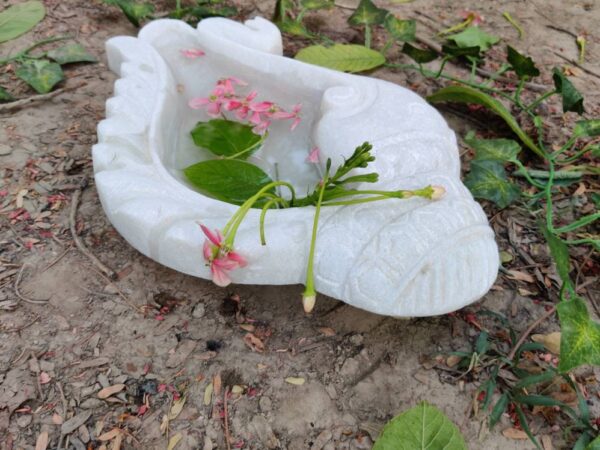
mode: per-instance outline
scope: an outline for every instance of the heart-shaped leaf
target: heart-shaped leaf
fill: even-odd
[[[334,0],[301,0],[301,6],[305,9],[310,10],[329,9],[334,6]]]
[[[139,27],[140,25],[140,21],[149,17],[154,11],[154,6],[149,3],[143,3],[132,0],[104,0],[104,3],[117,6],[120,8],[127,18],[134,26]]]
[[[472,132],[465,136],[464,141],[475,150],[476,158],[478,160],[489,160],[503,162],[514,160],[522,148],[520,146],[516,141],[508,139],[476,139]]]
[[[421,64],[430,62],[434,60],[438,57],[438,53],[431,49],[421,49],[414,46],[406,42],[403,46],[401,51],[408,56],[418,63]]]
[[[203,194],[219,200],[239,205],[243,203],[272,181],[268,175],[260,168],[245,161],[220,159],[200,162],[184,169],[184,173],[187,179]]]
[[[577,122],[574,128],[573,135],[579,137],[594,137],[600,135],[600,119],[593,119],[591,120],[586,120]]]
[[[16,75],[27,83],[39,93],[41,94],[50,92],[55,85],[64,79],[63,73],[59,64],[42,59],[38,59],[34,60],[27,60],[18,67],[15,72]]]
[[[318,45],[311,46],[304,48],[297,53],[295,58],[301,61],[345,72],[360,72],[372,69],[385,63],[385,57],[379,52],[360,45],[348,44],[336,44],[329,47]]]
[[[378,7],[370,0],[361,0],[357,8],[349,18],[348,23],[355,26],[368,25],[378,25],[383,24],[388,12],[387,10]]]
[[[514,71],[520,79],[524,79],[536,77],[540,75],[540,73],[531,57],[523,55],[509,45],[507,47],[507,60],[511,66]]]
[[[61,65],[72,63],[87,62],[98,62],[92,55],[88,53],[82,45],[78,43],[73,43],[49,51],[47,54],[48,57]]]
[[[207,122],[199,122],[191,132],[194,143],[198,146],[206,149],[216,155],[230,157],[234,157],[238,159],[247,159],[252,153],[258,149],[263,141],[263,137],[257,134],[252,131],[252,126],[225,119],[214,119]]]
[[[600,325],[591,319],[585,303],[581,298],[577,297],[570,300],[562,301],[557,307],[559,317],[561,325],[561,337],[559,371],[565,372],[584,364],[594,365],[595,366],[600,365]]]
[[[416,26],[416,20],[403,20],[399,19],[392,14],[388,14],[385,20],[384,26],[391,36],[397,41],[410,42],[415,40]]]
[[[465,178],[464,183],[475,197],[489,200],[497,204],[500,208],[504,208],[516,200],[520,197],[520,190],[518,186],[508,180],[503,164],[496,161],[484,160],[473,160],[471,163],[471,171]]]
[[[585,111],[583,103],[583,96],[568,79],[558,68],[553,68],[553,79],[555,87],[562,97],[563,112],[572,111],[582,115]]]
[[[491,48],[491,46],[499,42],[500,38],[487,33],[476,26],[472,26],[459,33],[447,37],[447,39],[460,48],[472,47],[476,46],[479,47],[481,52],[485,52]]]
[[[10,93],[0,86],[0,102],[9,101],[10,101],[15,99],[10,95]]]
[[[385,425],[372,450],[413,450],[417,449],[440,450],[466,450],[467,448],[463,438],[458,428],[439,410],[425,401],[415,407],[398,415]]]
[[[0,14],[0,43],[11,40],[25,33],[31,29],[45,17],[45,8],[42,2],[38,1],[26,1],[28,2],[18,3],[3,10]]]
[[[295,36],[310,37],[312,36],[310,32],[305,28],[303,24],[290,19],[286,19],[286,20],[278,22],[277,24],[281,31]]]

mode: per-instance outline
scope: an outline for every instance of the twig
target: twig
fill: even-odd
[[[0,105],[0,114],[2,114],[16,110],[30,105],[36,103],[44,102],[62,94],[63,93],[78,89],[86,85],[87,85],[86,81],[73,86],[67,86],[45,94],[36,95],[23,99]]]
[[[229,388],[227,386],[224,391],[224,395],[223,399],[224,405],[224,437],[226,442],[227,450],[231,450],[231,445],[230,440],[231,438],[229,430],[228,415],[227,396],[229,392]]]
[[[52,261],[45,267],[41,270],[42,273],[49,269],[61,260],[72,248],[70,245],[66,250],[65,250],[57,257]]]
[[[553,53],[562,59],[577,67],[588,74],[600,79],[600,73],[598,73],[581,65],[578,61],[569,58],[557,52]]]
[[[534,329],[545,320],[552,316],[556,312],[556,308],[557,307],[553,306],[544,314],[531,324],[521,336],[507,357],[508,360],[512,360],[519,348],[524,342]]]
[[[110,279],[114,281],[117,277],[117,274],[111,269],[106,266],[94,255],[87,249],[82,241],[77,234],[76,225],[76,220],[77,210],[82,191],[81,187],[73,193],[70,215],[70,229],[72,237],[78,249],[89,259],[92,264]]]
[[[22,331],[23,329],[27,328],[37,322],[40,318],[39,314],[30,322],[24,325],[7,329],[4,330],[3,333],[14,333]]]
[[[21,293],[19,289],[19,285],[21,281],[24,270],[27,264],[23,264],[19,272],[15,281],[14,288],[15,293],[19,299],[28,303],[35,304],[46,304],[50,298],[44,299],[31,299],[25,296]]]

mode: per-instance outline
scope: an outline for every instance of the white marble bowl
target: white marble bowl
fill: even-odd
[[[365,310],[392,316],[430,316],[454,311],[484,296],[496,278],[499,262],[497,246],[485,215],[460,180],[460,164],[455,136],[439,113],[413,92],[389,82],[332,71],[283,57],[280,32],[271,22],[258,18],[242,24],[222,18],[204,19],[196,30],[177,20],[157,20],[144,27],[137,38],[117,36],[106,43],[110,68],[121,76],[115,85],[115,96],[107,101],[107,118],[98,125],[99,143],[92,148],[96,184],[106,215],[126,240],[143,254],[175,270],[203,278],[211,278],[202,255],[203,235],[196,222],[221,229],[238,207],[202,195],[187,184],[180,170],[206,157],[192,142],[189,133],[196,121],[209,119],[204,112],[191,110],[186,103],[193,97],[206,96],[219,78],[231,76],[242,78],[267,98],[285,105],[303,103],[303,121],[292,134],[287,123],[276,125],[254,162],[272,174],[276,162],[280,179],[291,180],[302,193],[319,178],[312,166],[304,162],[309,148],[318,144],[324,158],[331,157],[335,167],[364,141],[372,142],[377,160],[370,167],[381,174],[377,189],[409,189],[437,183],[448,190],[443,200],[433,202],[422,199],[390,200],[354,206],[324,208],[320,223],[315,262],[316,290]],[[236,236],[236,250],[250,261],[247,267],[231,272],[235,283],[278,285],[304,283],[314,209],[308,207],[269,211],[266,222],[267,246],[260,245],[258,229],[259,210],[252,210]],[[200,48],[207,54],[199,59],[185,59],[181,49]]]

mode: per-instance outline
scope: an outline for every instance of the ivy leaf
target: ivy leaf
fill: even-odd
[[[268,175],[258,167],[245,161],[220,159],[200,162],[184,169],[184,173],[187,179],[203,194],[222,201],[240,205],[272,181]]]
[[[305,28],[303,24],[290,19],[286,19],[286,20],[278,22],[277,24],[281,31],[295,36],[310,37],[312,36],[310,32]]]
[[[455,45],[451,44],[443,44],[442,47],[442,52],[447,55],[454,57],[458,57],[462,56],[476,58],[480,57],[480,50],[479,46],[465,47],[459,47]]]
[[[86,62],[98,62],[92,55],[88,53],[82,45],[78,43],[73,43],[49,51],[47,54],[48,57],[61,65],[73,63]]]
[[[557,309],[561,325],[561,349],[559,367],[560,372],[565,372],[584,364],[596,365],[600,365],[600,324],[596,323],[591,319],[585,303],[581,298],[576,297],[570,300],[564,301],[558,304]]]
[[[9,101],[10,101],[15,99],[10,95],[10,93],[0,86],[0,102]]]
[[[485,52],[491,48],[491,46],[499,42],[500,38],[489,34],[485,32],[478,27],[472,26],[459,33],[449,36],[446,38],[460,48],[472,47],[476,46],[479,47],[481,52]]]
[[[473,160],[471,163],[471,171],[465,178],[464,182],[471,192],[474,197],[490,200],[501,208],[504,208],[517,200],[520,196],[520,190],[518,186],[508,180],[503,164],[496,161],[484,160]]]
[[[421,64],[430,62],[436,59],[438,56],[437,52],[431,49],[422,49],[415,47],[410,44],[406,42],[403,46],[401,51],[408,56],[418,63]]]
[[[38,1],[29,1],[16,4],[5,9],[0,14],[0,43],[12,40],[30,30],[44,18],[45,14],[45,8],[42,2]]]
[[[520,79],[524,79],[536,77],[540,75],[540,73],[531,57],[523,55],[509,45],[507,47],[507,60],[519,78]]]
[[[252,131],[252,126],[225,119],[213,119],[207,122],[199,122],[191,132],[192,138],[195,144],[200,147],[204,148],[216,155],[230,157],[234,156],[238,159],[247,159],[250,154],[257,150],[264,140],[262,136],[257,134]]]
[[[591,120],[586,120],[577,122],[574,128],[573,135],[577,137],[594,137],[600,135],[600,119],[593,119]]]
[[[305,9],[310,10],[329,9],[334,6],[334,0],[301,0],[301,6]]]
[[[426,402],[422,402],[415,407],[398,415],[385,425],[380,436],[375,443],[372,450],[412,450],[416,449],[447,450],[466,450],[467,448],[463,438],[459,430],[441,411]]]
[[[361,45],[347,44],[336,44],[329,47],[318,45],[310,46],[302,49],[296,54],[295,58],[301,61],[345,72],[361,72],[375,68],[385,63],[385,57],[379,52],[365,47]]]
[[[355,26],[366,25],[379,25],[383,23],[388,13],[387,10],[379,8],[370,0],[361,0],[357,8],[349,18],[348,23]]]
[[[542,229],[544,236],[548,244],[552,258],[555,262],[557,271],[564,284],[572,284],[569,274],[570,272],[570,259],[567,245],[559,237],[552,233],[544,226]]]
[[[416,20],[405,20],[399,19],[392,14],[388,14],[385,20],[384,25],[386,29],[394,40],[399,41],[410,42],[415,40],[416,26]]]
[[[464,141],[475,150],[476,158],[478,160],[486,160],[504,162],[514,160],[522,148],[516,141],[508,139],[476,139],[472,132],[465,136]]]
[[[568,79],[558,68],[553,68],[553,79],[555,87],[558,92],[562,96],[563,112],[573,111],[581,115],[585,112],[583,102],[583,96]]]
[[[27,83],[39,93],[42,94],[50,92],[55,85],[64,79],[63,73],[59,64],[42,59],[37,59],[33,60],[27,60],[18,67],[15,72],[16,75]]]
[[[119,7],[130,22],[136,27],[140,27],[140,21],[149,17],[154,11],[154,6],[149,3],[141,3],[131,0],[104,0],[104,3]]]

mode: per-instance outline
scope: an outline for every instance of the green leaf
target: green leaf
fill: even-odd
[[[486,353],[489,349],[490,345],[489,339],[489,335],[486,331],[482,331],[479,335],[477,339],[475,347],[475,351],[480,355],[482,355]]]
[[[507,47],[507,60],[517,75],[521,79],[525,79],[539,76],[540,73],[531,57],[523,55],[509,45]]]
[[[61,65],[72,63],[87,62],[98,62],[92,55],[88,53],[82,45],[78,43],[73,43],[48,51],[47,56]]]
[[[204,18],[215,17],[228,17],[236,15],[238,12],[237,8],[233,6],[197,6],[189,9],[188,15],[195,17],[198,21]]]
[[[560,355],[559,370],[565,372],[584,364],[595,365],[600,365],[600,325],[592,320],[587,309],[585,301],[578,297],[573,298],[573,299],[559,303],[557,309],[561,325],[561,351]]]
[[[560,238],[543,226],[542,229],[544,236],[548,244],[552,258],[555,262],[557,271],[564,284],[572,285],[572,283],[569,275],[570,271],[570,259],[567,246]]]
[[[403,20],[399,19],[392,14],[388,14],[385,20],[384,26],[394,40],[399,41],[410,42],[415,40],[416,26],[416,20]]]
[[[357,8],[349,18],[348,23],[355,26],[366,25],[378,25],[383,23],[388,13],[387,10],[379,8],[370,0],[361,0]]]
[[[598,436],[591,442],[589,444],[585,449],[586,450],[600,450],[600,436]]]
[[[63,73],[59,64],[42,59],[37,59],[33,60],[27,60],[18,66],[15,72],[16,75],[27,83],[39,93],[41,94],[50,92],[55,85],[64,79]]]
[[[520,190],[518,186],[508,180],[503,164],[496,161],[484,160],[473,160],[471,163],[471,171],[465,178],[464,183],[475,197],[489,200],[497,204],[500,208],[504,208],[517,200],[520,196]]]
[[[413,450],[417,449],[440,450],[466,450],[467,448],[463,438],[459,430],[441,411],[424,401],[415,407],[398,415],[385,425],[380,436],[375,443],[372,450]]]
[[[10,6],[0,13],[0,43],[14,39],[30,30],[44,18],[45,14],[45,8],[42,2],[38,1],[29,1]]]
[[[14,100],[14,99],[11,94],[2,87],[0,85],[0,102],[2,102]]]
[[[542,450],[542,448],[537,441],[533,435],[528,425],[527,418],[519,404],[515,404],[515,410],[519,418],[519,421],[524,431],[527,435],[531,442],[535,445],[538,450]]]
[[[268,176],[261,168],[244,161],[220,159],[200,162],[184,169],[184,173],[188,180],[203,194],[223,201],[239,205],[255,194],[262,188],[273,181]]]
[[[600,135],[600,119],[593,119],[591,120],[585,120],[577,122],[574,128],[573,135],[577,137],[594,137]]]
[[[553,380],[556,376],[556,372],[555,374],[551,369],[540,374],[527,376],[515,384],[514,389],[521,389],[532,385],[549,382]]]
[[[534,406],[555,406],[564,407],[565,405],[564,403],[555,399],[554,398],[542,395],[520,395],[514,397],[515,402],[527,405]]]
[[[310,10],[331,9],[334,5],[334,0],[301,0],[301,6],[305,9]]]
[[[442,52],[446,55],[453,57],[462,57],[460,56],[478,58],[480,54],[480,49],[478,46],[466,47],[459,47],[453,44],[443,44],[442,47]]]
[[[461,48],[472,47],[476,46],[479,47],[481,52],[484,52],[490,49],[492,45],[496,44],[500,39],[499,37],[488,34],[475,25],[467,28],[461,32],[447,37],[448,40],[455,43],[455,45]]]
[[[290,34],[290,35],[306,37],[312,37],[311,33],[305,28],[303,24],[289,19],[283,21],[277,22],[277,26],[279,27],[282,32]]]
[[[104,0],[104,3],[119,7],[130,22],[136,27],[140,27],[140,21],[149,17],[154,11],[154,6],[149,3],[141,3],[131,0]]]
[[[514,160],[522,148],[516,141],[508,139],[478,139],[474,137],[474,133],[469,133],[464,139],[465,143],[466,143],[475,150],[476,158],[478,160],[488,160],[492,161],[505,162]]]
[[[301,61],[345,72],[350,72],[354,73],[369,70],[377,67],[385,63],[385,57],[379,52],[365,47],[361,45],[347,44],[336,44],[330,47],[326,47],[319,45],[315,45],[304,48],[297,53],[295,58]]]
[[[457,102],[482,105],[502,118],[523,143],[540,157],[545,158],[544,153],[520,127],[515,119],[505,107],[499,101],[488,95],[475,89],[465,86],[448,86],[437,91],[433,94],[427,97],[427,100],[432,103],[441,102]]]
[[[504,393],[499,399],[496,403],[490,415],[489,422],[489,426],[491,430],[500,419],[502,415],[506,409],[509,403],[509,398],[508,393]]]
[[[555,87],[562,97],[563,112],[572,111],[582,115],[585,111],[583,103],[583,96],[568,79],[558,68],[553,68],[553,79]]]
[[[192,138],[195,144],[200,147],[204,148],[216,155],[230,157],[235,157],[239,159],[247,159],[253,152],[257,150],[263,141],[263,137],[253,132],[251,125],[247,125],[224,119],[213,119],[207,122],[199,122],[191,132]]]
[[[438,57],[438,53],[430,48],[422,49],[415,47],[408,43],[405,43],[403,46],[401,51],[408,56],[418,63],[421,64],[430,62],[434,60]]]

